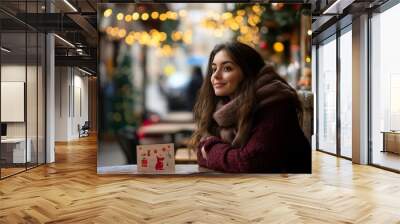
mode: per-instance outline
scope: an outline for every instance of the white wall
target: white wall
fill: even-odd
[[[70,80],[69,73],[69,69],[66,67],[56,67],[55,70],[55,141],[68,141],[68,124],[69,110],[68,112],[69,104],[69,96],[68,96]]]
[[[84,73],[80,73],[78,70],[74,70],[75,73],[74,78],[74,90],[73,94],[74,102],[72,125],[72,130],[71,134],[75,137],[78,137],[79,133],[77,128],[78,124],[83,125],[85,121],[88,121],[88,77],[86,76],[80,76]],[[79,72],[77,76],[77,71]]]
[[[56,75],[55,108],[56,131],[55,136],[55,141],[67,141],[79,138],[78,128],[78,124],[83,125],[85,121],[88,121],[88,78],[81,72],[75,68],[69,67],[56,67]]]

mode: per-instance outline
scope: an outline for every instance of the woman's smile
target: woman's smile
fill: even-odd
[[[219,82],[217,83],[215,83],[213,84],[214,88],[223,88],[226,84],[227,83]]]

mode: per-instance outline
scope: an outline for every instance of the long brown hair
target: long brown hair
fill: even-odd
[[[212,69],[211,65],[212,65],[215,55],[221,51],[225,51],[240,68],[244,77],[239,86],[238,85],[237,96],[241,106],[238,112],[237,135],[242,138],[238,140],[242,146],[247,139],[247,132],[252,124],[251,116],[255,109],[256,101],[255,84],[259,71],[265,66],[265,62],[259,53],[251,47],[245,44],[238,42],[229,42],[222,44],[216,45],[211,52],[209,57],[206,76],[202,85],[199,91],[197,101],[194,107],[194,118],[197,128],[190,140],[189,147],[196,148],[202,137],[209,136],[218,136],[218,126],[213,117],[218,101],[228,101],[229,97],[224,97],[216,96],[211,83]],[[277,74],[277,78],[285,83],[288,83]]]

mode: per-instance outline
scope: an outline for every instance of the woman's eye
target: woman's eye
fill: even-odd
[[[224,67],[224,71],[228,72],[232,70],[230,67]]]

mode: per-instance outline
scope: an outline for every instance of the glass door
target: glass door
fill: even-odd
[[[337,94],[336,85],[336,75],[337,77],[336,68],[336,35],[334,35],[318,46],[317,55],[318,65],[317,102],[318,110],[317,133],[317,149],[331,153],[336,154],[337,143],[336,138],[337,127],[336,122],[336,98]]]

